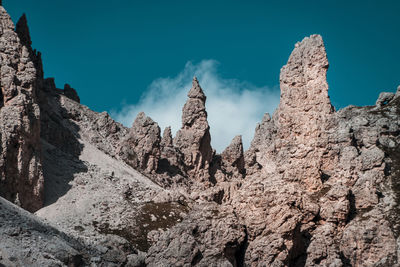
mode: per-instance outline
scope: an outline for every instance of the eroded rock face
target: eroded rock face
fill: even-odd
[[[147,173],[151,173],[156,171],[158,167],[158,163],[160,156],[160,129],[157,123],[156,123],[149,117],[145,113],[141,112],[137,116],[132,126],[126,139],[121,142],[119,150],[119,157],[133,167],[142,170]]]
[[[205,109],[205,105],[206,97],[195,76],[192,83],[192,87],[188,94],[188,99],[182,110],[182,128],[178,131],[174,140],[174,145],[183,155],[183,165],[188,176],[196,180],[207,182],[209,179],[209,166],[212,159],[211,137],[209,131],[209,126],[207,120],[207,113]]]
[[[0,116],[1,150],[0,169],[0,195],[30,211],[34,211],[42,207],[43,201],[43,177],[41,165],[40,130],[40,112],[35,93],[37,88],[37,72],[32,57],[30,45],[30,39],[25,16],[23,16],[18,24],[19,36],[14,30],[14,24],[4,8],[0,6],[0,35],[1,77]]]

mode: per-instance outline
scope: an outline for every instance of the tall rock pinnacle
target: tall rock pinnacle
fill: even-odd
[[[37,51],[32,49],[32,43],[29,29],[26,15],[24,14],[23,14],[18,21],[16,25],[16,32],[22,44],[28,52],[31,59],[35,66],[36,70],[37,81],[36,82],[38,86],[38,87],[42,87],[42,85],[44,77],[43,66],[42,62],[41,53]]]
[[[227,172],[230,173],[244,173],[245,169],[244,153],[243,150],[242,137],[243,136],[239,135],[234,137],[230,144],[221,154],[222,161],[225,166]]]
[[[23,39],[14,31],[14,25],[10,17],[2,6],[0,6],[0,56],[2,60],[0,78],[1,85],[0,124],[1,153],[0,158],[0,195],[30,211],[35,211],[43,206],[43,189],[44,183],[41,162],[40,129],[40,112],[35,93],[37,89],[37,71],[30,50],[30,37],[27,29],[26,18],[22,20],[19,29],[24,31]]]
[[[183,108],[182,113],[182,128],[178,131],[174,140],[174,145],[182,152],[184,159],[183,159],[186,171],[190,177],[200,180],[207,180],[209,176],[208,170],[212,157],[211,139],[209,131],[209,126],[207,120],[207,113],[205,107],[206,97],[196,77],[193,77],[192,86],[188,94],[188,99]]]
[[[16,25],[16,31],[19,37],[22,44],[28,47],[30,47],[32,43],[31,39],[28,25],[27,20],[26,14],[24,13],[19,20]]]
[[[285,155],[283,151],[290,150],[290,147],[297,148],[286,155],[292,157],[299,158],[305,160],[300,164],[301,168],[284,166],[280,166],[286,169],[286,175],[292,179],[305,179],[306,186],[311,189],[318,187],[320,183],[321,163],[320,159],[323,152],[321,148],[326,140],[326,132],[327,122],[334,110],[331,104],[328,94],[328,85],[326,79],[326,75],[329,64],[327,58],[323,41],[321,35],[314,35],[304,38],[302,42],[297,43],[289,58],[288,63],[281,69],[280,80],[281,96],[280,103],[274,118],[278,128],[278,138],[283,141],[277,144],[277,148],[281,155]]]
[[[321,35],[314,35],[305,38],[302,42],[297,43],[286,65],[281,69],[280,80],[281,96],[278,110],[280,123],[290,127],[289,131],[296,130],[305,133],[312,132],[315,127],[319,128],[318,122],[323,119],[326,115],[332,113],[333,109],[328,94],[328,85],[326,79],[327,70],[329,66],[323,41]],[[304,129],[300,131],[299,127]],[[288,130],[285,134],[289,134]]]
[[[183,109],[182,118],[182,127],[191,126],[196,120],[207,121],[207,114],[205,108],[206,97],[196,77],[194,77],[192,83],[192,87],[188,94],[189,99],[187,101]]]

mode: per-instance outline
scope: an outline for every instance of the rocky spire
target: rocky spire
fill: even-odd
[[[172,147],[173,145],[173,140],[172,138],[171,127],[169,126],[164,129],[163,136],[161,140],[161,146],[166,147]]]
[[[80,99],[75,89],[70,86],[69,84],[65,84],[64,87],[64,92],[63,92],[65,96],[79,103],[80,103]]]
[[[320,177],[321,171],[319,166],[324,165],[330,165],[322,163],[321,159],[324,145],[327,141],[327,133],[328,122],[334,110],[331,104],[328,94],[328,84],[326,80],[327,70],[329,66],[323,41],[321,35],[314,35],[304,38],[301,42],[297,43],[286,65],[281,69],[280,80],[281,95],[279,107],[274,115],[274,120],[277,127],[277,140],[282,140],[282,142],[276,142],[275,147],[281,157],[289,157],[280,159],[281,162],[291,162],[292,157],[297,159],[298,166],[290,166],[284,164],[276,166],[286,173],[285,174],[289,179],[302,180],[308,189],[315,189],[319,187],[321,183]]]
[[[333,108],[328,95],[328,85],[326,79],[327,70],[329,66],[323,41],[321,35],[311,35],[295,45],[295,48],[291,54],[287,63],[281,70],[280,79],[281,96],[278,110],[280,123],[293,128],[302,127],[306,133],[310,124],[315,124],[324,116],[333,112]]]
[[[157,123],[155,122],[143,112],[140,112],[137,116],[132,126],[126,139],[121,142],[118,153],[120,158],[133,167],[143,171],[147,173],[151,173],[157,170],[158,166],[158,162],[160,155],[160,129]]]
[[[34,64],[36,69],[37,82],[36,82],[38,87],[43,87],[44,74],[42,61],[41,54],[40,52],[32,49],[32,43],[29,29],[26,14],[25,16],[25,12],[20,18],[16,26],[16,32],[22,44],[28,52],[30,58]]]
[[[16,25],[16,31],[19,37],[22,44],[28,47],[31,47],[32,43],[30,35],[29,27],[28,26],[26,14],[24,13],[20,18]]]
[[[208,180],[209,175],[208,171],[212,156],[211,139],[209,131],[209,126],[207,120],[207,113],[205,107],[206,97],[196,77],[193,77],[192,86],[188,94],[188,99],[183,108],[182,113],[182,128],[178,131],[173,143],[183,155],[185,168],[189,176],[198,180]]]
[[[227,169],[228,172],[236,173],[243,173],[245,168],[244,153],[243,151],[242,136],[240,135],[234,137],[229,146],[222,152],[221,157],[223,164]]]
[[[188,99],[183,109],[182,118],[182,127],[188,126],[190,127],[197,119],[197,121],[201,120],[206,121],[207,119],[207,115],[205,107],[206,97],[196,77],[194,77],[192,83],[192,87],[188,94]]]

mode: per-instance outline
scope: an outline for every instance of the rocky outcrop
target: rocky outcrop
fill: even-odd
[[[153,244],[148,253],[146,260],[146,266],[223,266],[241,266],[243,263],[241,258],[246,241],[246,236],[245,227],[239,224],[233,210],[228,207],[219,207],[215,204],[209,203],[196,206],[189,215],[179,224],[169,230],[161,232],[156,231],[149,234]]]
[[[183,108],[182,113],[182,128],[178,131],[174,140],[174,145],[183,155],[183,164],[185,171],[189,177],[198,181],[208,182],[209,178],[209,166],[212,159],[213,152],[211,146],[211,138],[209,130],[209,126],[207,120],[207,113],[205,107],[206,97],[196,77],[194,77],[191,88],[188,94],[188,99]]]
[[[166,172],[169,176],[173,176],[177,174],[182,174],[183,171],[182,160],[183,162],[182,155],[178,149],[173,145],[173,140],[171,131],[171,127],[166,127],[164,130],[160,145],[161,149],[161,152],[159,166],[159,170],[162,172]]]
[[[222,152],[221,157],[224,166],[226,166],[227,171],[232,173],[235,172],[239,173],[243,173],[245,169],[244,154],[243,150],[242,137],[239,135],[235,137],[234,138],[229,146]]]
[[[158,168],[158,163],[160,156],[160,143],[161,139],[160,134],[160,129],[157,123],[156,123],[149,117],[145,113],[141,112],[137,116],[126,138],[121,142],[119,150],[119,157],[133,167],[148,173],[155,172]]]
[[[275,169],[274,165],[268,164],[270,159],[268,156],[269,155],[268,151],[273,151],[274,147],[272,145],[273,140],[272,139],[276,134],[276,128],[274,123],[271,118],[270,114],[265,113],[262,119],[261,123],[258,123],[255,129],[255,134],[252,141],[249,149],[245,152],[245,156],[246,170],[248,174],[254,173],[260,170],[263,165],[265,170],[269,170],[274,171]]]
[[[64,89],[64,95],[69,98],[79,103],[80,103],[80,99],[75,89],[70,86],[69,84],[65,84]]]
[[[30,211],[34,211],[42,207],[43,201],[43,177],[41,165],[40,130],[40,113],[36,98],[37,82],[37,72],[32,57],[29,33],[26,23],[26,19],[24,15],[18,24],[18,35],[14,29],[14,24],[4,8],[0,6],[0,36],[1,73],[0,118],[1,149],[0,168],[0,195]]]
[[[396,156],[388,151],[397,146],[399,124],[394,119],[398,114],[397,100],[390,94],[381,94],[376,106],[363,108],[351,107],[335,112],[331,106],[327,92],[326,73],[328,64],[321,36],[314,35],[297,44],[289,59],[288,63],[281,71],[281,103],[271,119],[267,114],[256,128],[256,133],[250,148],[246,153],[247,175],[240,189],[231,193],[231,202],[238,212],[239,217],[247,227],[249,243],[246,252],[245,260],[248,265],[287,266],[359,266],[392,265],[397,262],[396,229],[397,222],[390,226],[390,221],[397,221],[384,216],[378,218],[379,214],[385,214],[384,210],[390,210],[397,193],[392,185],[395,169]],[[366,225],[375,225],[371,229]]]
[[[234,137],[232,141],[228,147],[219,155],[218,154],[214,155],[210,170],[211,176],[215,183],[220,183],[226,181],[231,181],[234,179],[239,179],[243,178],[246,172],[242,140],[242,138],[239,134],[238,136]]]

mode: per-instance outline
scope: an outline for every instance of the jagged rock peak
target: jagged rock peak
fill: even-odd
[[[225,158],[228,162],[233,163],[238,158],[243,156],[243,151],[242,136],[240,135],[236,135],[232,140],[229,146],[223,151],[221,155],[224,160]]]
[[[283,83],[298,87],[306,85],[309,80],[319,78],[324,78],[324,75],[329,66],[325,49],[322,37],[319,35],[312,35],[309,37],[305,37],[302,41],[295,44],[295,47],[291,54],[287,63],[281,70],[280,82]]]
[[[233,139],[228,147],[221,153],[222,161],[228,166],[232,166],[237,168],[239,172],[243,171],[245,167],[244,154],[243,148],[242,137],[241,135],[236,135]]]
[[[22,44],[28,47],[29,47],[33,44],[32,43],[29,30],[26,14],[24,13],[20,18],[16,25],[16,31],[19,37]]]
[[[161,140],[161,146],[168,147],[172,147],[173,145],[173,140],[172,138],[171,127],[169,126],[164,129],[163,136]]]
[[[64,95],[69,98],[79,103],[80,103],[80,99],[75,89],[70,86],[69,84],[65,84],[64,87]]]
[[[205,102],[206,101],[206,97],[202,89],[199,84],[198,80],[196,76],[195,75],[192,81],[192,87],[189,92],[188,95],[189,98],[196,98],[200,99]]]
[[[0,33],[3,33],[8,30],[14,32],[15,27],[13,22],[11,18],[7,12],[1,4],[0,7],[0,24],[1,30],[0,28]]]
[[[306,112],[310,110],[326,113],[330,113],[333,109],[328,94],[328,85],[326,79],[326,75],[329,65],[323,41],[321,35],[311,35],[295,45],[295,47],[289,58],[288,62],[281,70],[280,76],[281,98],[279,108],[281,111],[291,107]]]
[[[196,179],[207,180],[209,164],[211,162],[212,156],[211,137],[209,131],[209,125],[207,119],[207,114],[205,106],[206,97],[198,82],[197,78],[193,78],[193,85],[188,94],[188,99],[182,110],[182,128],[178,131],[174,140],[174,146],[184,155],[184,164],[187,171],[188,175]]]
[[[147,116],[144,112],[139,112],[133,123],[132,128],[141,127],[147,127],[147,126],[156,124],[158,125],[151,117]]]
[[[120,158],[133,167],[141,170],[147,173],[151,173],[157,170],[158,166],[158,162],[160,155],[160,129],[157,123],[155,122],[143,112],[140,112],[137,116],[125,140],[121,142],[118,153]]]
[[[188,99],[183,108],[182,113],[182,123],[183,127],[187,126],[191,127],[197,120],[207,121],[207,115],[205,106],[206,98],[202,89],[200,86],[198,81],[195,76],[192,83],[192,87],[188,94]],[[208,124],[207,122],[206,128],[208,128]]]

